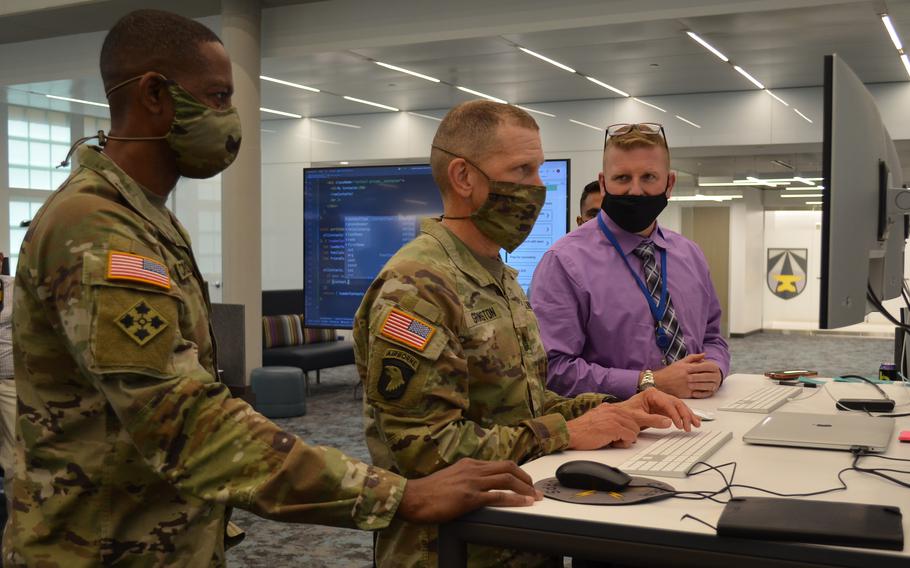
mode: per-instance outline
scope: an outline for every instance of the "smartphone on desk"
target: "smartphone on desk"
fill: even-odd
[[[774,370],[765,372],[765,376],[772,379],[782,381],[793,381],[801,377],[814,377],[818,375],[817,371],[804,369],[794,369],[790,370]]]

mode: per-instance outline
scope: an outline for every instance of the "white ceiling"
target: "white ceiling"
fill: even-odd
[[[665,19],[397,45],[389,45],[262,58],[262,74],[322,89],[323,93],[313,93],[267,82],[262,83],[262,106],[313,117],[368,113],[372,108],[339,97],[344,94],[413,111],[444,109],[475,96],[457,90],[451,85],[461,85],[519,104],[608,98],[616,95],[578,76],[568,73],[519,51],[515,45],[525,46],[639,97],[676,94],[737,91],[755,88],[750,83],[685,35],[686,28],[698,33],[772,89],[819,86],[822,82],[822,56],[837,51],[865,83],[907,81],[908,77],[876,14],[884,7],[880,0],[870,0],[815,7]],[[13,89],[104,101],[99,77],[88,75],[17,85]],[[886,6],[899,32],[910,41],[910,0],[890,0]],[[436,84],[375,65],[372,60],[384,61],[441,79],[443,83]],[[0,18],[0,37],[5,37],[12,20],[40,21],[38,12]],[[182,2],[195,14],[210,12],[215,1]],[[41,30],[56,30],[66,18],[55,15]],[[142,3],[137,0],[117,0],[118,13]],[[94,2],[94,10],[114,2]],[[268,5],[296,3],[271,0]]]

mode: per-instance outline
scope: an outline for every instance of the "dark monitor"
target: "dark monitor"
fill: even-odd
[[[854,72],[836,55],[825,56],[824,77],[823,172],[820,328],[831,329],[863,322],[866,315],[876,309],[884,310],[875,304],[899,296],[903,285],[905,233],[905,215],[910,206],[910,193],[902,189],[902,171],[895,146],[881,118],[875,100]]]
[[[420,223],[423,218],[439,216],[444,208],[428,164],[354,167],[308,168],[304,170],[304,326],[312,327],[352,328],[354,315],[366,290],[392,255],[419,234]],[[548,160],[541,168],[541,177],[548,190],[546,203],[532,232],[522,246],[502,258],[519,271],[518,279],[526,291],[537,262],[549,246],[569,231],[569,160]]]

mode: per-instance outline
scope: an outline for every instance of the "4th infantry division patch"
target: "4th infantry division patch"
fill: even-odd
[[[115,319],[115,324],[140,346],[144,346],[167,327],[169,323],[143,299]]]

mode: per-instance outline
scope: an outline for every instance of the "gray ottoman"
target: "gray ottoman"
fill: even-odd
[[[301,416],[306,414],[305,381],[302,370],[294,367],[275,366],[256,368],[251,372],[251,384],[252,390],[255,395],[255,407],[257,411],[270,418],[281,418]]]

